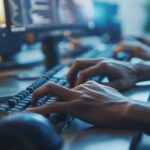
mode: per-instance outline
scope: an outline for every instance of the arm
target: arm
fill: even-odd
[[[124,96],[114,89],[97,83],[95,82],[89,81],[84,84],[77,86],[72,89],[67,89],[63,87],[51,83],[43,86],[35,91],[31,102],[34,104],[42,97],[49,95],[54,96],[60,98],[57,102],[47,105],[26,110],[46,115],[56,112],[59,113],[68,113],[75,117],[76,117],[84,121],[92,124],[98,127],[117,128],[129,128],[140,129],[150,134],[150,106],[149,104],[136,101],[132,101],[128,98]]]
[[[127,111],[125,116],[126,116],[127,121],[130,122],[130,126],[136,129],[137,129],[141,130],[150,134],[150,104],[148,103],[146,103],[138,101],[130,101],[130,103],[128,105],[128,111]]]
[[[150,60],[150,45],[143,43],[144,42],[134,41],[130,42],[122,41],[121,43],[120,41],[120,45],[119,43],[117,47],[114,51],[114,57],[115,57],[121,52],[125,52],[129,54],[130,58],[135,57],[140,58],[144,60]]]

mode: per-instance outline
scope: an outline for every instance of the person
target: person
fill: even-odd
[[[134,86],[136,82],[150,80],[150,60],[150,52],[147,48],[148,45],[141,42],[141,44],[130,47],[130,48],[126,45],[129,49],[127,52],[133,56],[131,57],[138,57],[144,59],[144,60],[138,63],[133,64],[129,62],[123,62],[112,59],[101,58],[96,60],[88,59],[90,60],[77,60],[72,66],[68,74],[68,81],[70,85],[70,89],[51,83],[45,85],[36,90],[33,94],[33,96],[31,101],[34,105],[42,96],[49,95],[57,97],[57,101],[50,105],[44,105],[44,106],[27,109],[27,111],[35,112],[44,115],[55,112],[62,113],[68,113],[84,121],[92,124],[98,127],[123,128],[130,128],[139,129],[144,131],[150,134],[150,118],[149,120],[150,112],[150,104],[134,100],[130,100],[129,98],[122,95],[118,90],[122,91],[130,88]],[[109,78],[109,82],[105,85],[97,83],[93,81],[86,81],[90,77],[94,76],[96,75],[104,75]],[[126,47],[120,43],[117,48],[114,52],[114,55],[122,51],[126,51]]]

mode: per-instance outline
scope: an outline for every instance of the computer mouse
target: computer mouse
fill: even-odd
[[[62,140],[59,135],[55,132],[52,126],[48,121],[47,119],[40,115],[32,113],[15,113],[17,114],[10,115],[0,120],[0,149],[5,150],[60,150],[62,146]]]

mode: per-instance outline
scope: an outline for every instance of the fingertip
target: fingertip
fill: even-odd
[[[36,103],[36,99],[32,97],[31,102],[30,100],[31,105],[35,105]]]
[[[73,88],[75,85],[75,79],[71,78],[67,78],[68,84],[69,84],[69,88]]]
[[[68,80],[69,88],[73,88],[75,84],[72,82]]]
[[[29,108],[25,109],[25,112],[31,112],[38,113],[44,115],[43,111],[43,107],[35,107],[33,108]]]
[[[39,89],[35,89],[37,90],[33,91],[32,96],[30,103],[33,105],[35,105],[37,100],[38,100]]]
[[[75,84],[74,83],[72,79],[67,75],[67,81],[69,85],[69,88],[73,88]]]

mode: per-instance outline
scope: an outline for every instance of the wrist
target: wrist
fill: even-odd
[[[125,121],[127,122],[128,126],[129,127],[140,130],[150,133],[150,122],[149,118],[150,114],[150,106],[146,103],[138,101],[133,101],[132,99],[132,101],[128,103],[126,112],[124,116]]]

